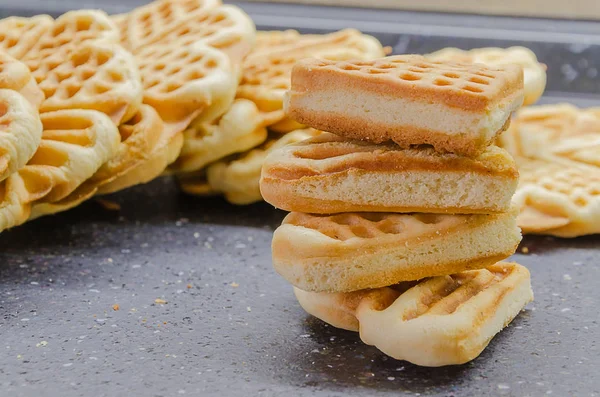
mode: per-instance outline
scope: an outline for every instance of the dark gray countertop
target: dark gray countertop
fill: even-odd
[[[45,392],[53,396],[87,395],[102,396],[141,395],[149,396],[204,395],[246,396],[251,395],[368,395],[381,394],[449,396],[515,395],[596,396],[600,394],[598,375],[600,364],[598,311],[599,301],[600,257],[598,236],[566,240],[544,237],[527,237],[521,247],[529,247],[529,255],[515,255],[515,259],[531,269],[536,301],[493,341],[478,359],[467,365],[435,369],[421,368],[392,359],[361,343],[357,335],[335,329],[307,316],[295,301],[290,286],[271,269],[269,244],[272,230],[285,215],[266,204],[235,208],[218,199],[200,200],[178,194],[171,181],[159,180],[112,197],[122,205],[120,212],[110,211],[92,202],[63,215],[41,219],[1,235],[0,242],[0,352],[0,386],[3,395],[33,396]],[[162,298],[167,304],[154,303]]]
[[[179,194],[172,181],[164,179],[111,196],[111,200],[121,203],[121,211],[109,211],[93,201],[59,216],[43,218],[0,235],[0,395],[5,396],[138,396],[220,395],[227,396],[281,395],[298,396],[376,395],[439,396],[600,396],[600,363],[598,311],[600,304],[600,235],[568,240],[545,237],[526,237],[522,245],[530,250],[513,258],[531,269],[535,300],[508,328],[498,335],[480,357],[467,365],[434,369],[422,368],[389,358],[361,342],[356,334],[335,329],[307,316],[294,300],[291,287],[272,270],[270,259],[270,238],[284,214],[263,203],[247,207],[234,207],[217,198],[204,200]],[[476,31],[461,30],[459,16],[444,18],[434,14],[383,12],[381,20],[400,22],[377,27],[376,14],[363,10],[357,13],[244,5],[263,27],[280,28],[287,26],[315,32],[318,21],[312,14],[335,22],[329,27],[361,26],[370,21],[374,33],[398,52],[424,52],[451,45],[467,48],[485,44],[513,45],[514,40],[492,40],[490,29],[528,29],[538,32],[533,41],[519,41],[534,48],[549,67],[552,81],[546,103],[569,99],[581,105],[599,104],[598,79],[590,76],[600,60],[599,31],[592,25],[538,20],[484,19],[464,15],[463,24]],[[11,2],[11,13],[30,14],[32,1]],[[37,2],[41,11],[58,12],[70,2]],[[108,10],[122,10],[137,0],[101,2]],[[556,26],[545,41],[543,31],[551,25]],[[563,64],[575,65],[576,77]],[[447,21],[448,28],[435,21]]]

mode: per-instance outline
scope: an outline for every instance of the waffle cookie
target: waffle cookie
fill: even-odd
[[[213,192],[222,193],[229,202],[240,205],[247,205],[262,200],[259,185],[261,170],[264,160],[270,152],[286,145],[304,140],[318,134],[318,131],[311,129],[304,130],[297,130],[284,135],[273,134],[264,144],[252,150],[212,164],[206,169],[206,173],[202,172],[196,173],[197,177],[183,174],[179,180],[180,186],[184,192],[191,194],[202,191],[201,195],[205,195],[207,181]]]
[[[147,160],[139,163],[132,167],[128,172],[121,175],[110,182],[99,187],[98,194],[106,194],[116,192],[135,185],[149,182],[162,174],[169,164],[173,163],[179,154],[183,145],[183,135],[181,131],[171,126],[163,129],[155,147],[149,154]]]
[[[274,234],[272,245],[273,264],[277,272],[293,285],[306,291],[345,292],[391,285],[396,283],[486,267],[513,254],[521,239],[521,233],[516,224],[516,211],[492,215],[449,215],[427,214],[361,213],[347,213],[335,215],[315,215],[292,212],[288,215]]]
[[[40,142],[42,134],[42,127],[37,109],[44,95],[37,86],[26,66],[0,50],[0,182],[24,166],[34,154]]]
[[[182,131],[200,114],[205,121],[212,121],[222,115],[232,103],[238,83],[241,62],[253,46],[255,37],[255,27],[250,18],[237,7],[221,5],[219,1],[185,0],[161,0],[136,9],[129,14],[115,17],[125,44],[133,52],[139,64],[144,88],[144,102],[154,107],[166,123],[174,124],[174,129]]]
[[[32,105],[21,95],[18,92],[6,89],[0,89],[0,181],[6,178],[11,174],[24,166],[27,162],[34,154],[41,139],[42,129],[38,113]]]
[[[1,50],[0,51],[0,89],[9,89],[17,92],[27,99],[37,111],[44,100],[44,94],[37,84],[30,71],[27,66]]]
[[[384,56],[384,50],[378,40],[353,29],[347,29],[336,32],[322,35],[302,35],[295,31],[271,31],[258,33],[255,48],[244,61],[242,77],[236,96],[253,101],[261,112],[268,114],[271,121],[269,126],[271,130],[283,133],[303,128],[305,126],[286,118],[283,109],[283,100],[284,94],[290,87],[290,78],[294,64],[304,58],[313,57],[323,59],[340,60],[359,59],[366,60]]]
[[[40,37],[46,33],[53,25],[53,18],[48,15],[38,15],[30,18],[20,17],[9,17],[0,20],[0,50],[4,50],[14,57],[20,59],[31,50],[38,41]]]
[[[237,99],[223,116],[213,122],[195,122],[184,131],[184,144],[179,157],[170,169],[176,172],[191,172],[202,169],[209,164],[232,154],[247,151],[263,143],[267,138],[267,130],[264,126],[269,123],[253,102],[245,99]]]
[[[401,55],[370,61],[338,62],[308,59],[295,64],[292,74],[291,90],[286,93],[285,108],[288,116],[303,124],[350,138],[368,140],[378,143],[392,140],[404,147],[420,144],[431,144],[438,152],[450,152],[473,157],[482,153],[509,124],[511,114],[523,103],[523,76],[520,66],[510,65],[500,68],[492,68],[485,65],[432,62],[419,55]]]
[[[119,45],[119,30],[104,12],[89,10],[67,12],[55,20],[42,16],[30,18],[8,18],[0,21],[0,27],[7,26],[15,29],[11,34],[19,34],[11,40],[17,40],[16,44],[7,48],[7,52],[27,65],[46,97],[40,107],[40,112],[49,112],[64,109],[88,109],[97,110],[110,116],[114,123],[118,124],[129,119],[137,112],[142,100],[142,87],[138,69],[132,56]]]
[[[136,50],[162,40],[164,36],[180,27],[187,18],[197,18],[205,15],[206,11],[213,9],[221,5],[221,1],[217,0],[160,0],[151,2],[145,5],[136,8],[125,14],[113,15],[112,18],[118,27],[121,34],[121,41],[124,47],[132,51]]]
[[[445,61],[467,63],[479,63],[494,67],[502,67],[507,65],[514,64],[521,66],[523,70],[524,84],[524,105],[530,105],[536,102],[543,94],[546,84],[546,66],[538,62],[536,55],[532,51],[524,47],[517,46],[506,48],[497,48],[493,47],[472,49],[467,51],[456,48],[445,48],[425,56],[432,61]]]
[[[64,110],[41,114],[41,120],[44,128],[41,143],[35,154],[25,166],[0,183],[0,231],[23,223],[30,217],[33,207],[61,202],[97,171],[117,150],[120,138],[117,129],[107,116],[99,112],[91,110]]]
[[[499,138],[498,143],[515,156],[522,157],[544,159],[556,162],[572,164],[586,164],[591,166],[600,167],[600,108],[593,108],[581,109],[569,104],[563,103],[561,104],[537,106],[523,108],[517,112],[509,129]]]
[[[360,332],[360,337],[366,344],[373,345],[389,356],[423,366],[434,367],[467,363],[478,356],[494,336],[510,323],[527,304],[533,300],[529,271],[519,264],[501,262],[482,269],[429,278],[413,283],[406,283],[381,288],[344,293],[324,293],[306,292],[295,288],[295,294],[300,304],[307,312],[336,327]]]
[[[521,176],[518,189],[512,201],[521,210],[517,220],[524,233],[548,234],[560,237],[574,237],[590,234],[600,233],[600,168],[586,165],[568,164],[536,159],[517,158]]]
[[[402,149],[394,144],[374,144],[361,141],[353,141],[331,134],[323,134],[314,138],[275,150],[266,159],[263,166],[260,185],[262,195],[266,201],[283,210],[309,213],[376,212],[475,213],[491,213],[508,211],[518,180],[518,173],[513,158],[504,150],[492,145],[476,158],[461,157],[454,154],[439,154],[429,147]]]

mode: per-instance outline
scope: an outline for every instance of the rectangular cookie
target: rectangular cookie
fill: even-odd
[[[514,160],[506,151],[495,146],[490,146],[480,155],[474,158],[464,157],[449,153],[439,154],[430,147],[403,149],[392,143],[379,145],[355,140],[351,141],[332,134],[323,134],[308,140],[286,146],[272,152],[263,165],[260,187],[263,198],[276,207],[289,211],[312,213],[375,212],[479,213],[494,213],[508,211],[518,182],[518,173]]]
[[[336,327],[360,332],[360,337],[366,344],[373,345],[389,356],[423,366],[433,367],[462,364],[474,359],[483,351],[493,337],[511,322],[527,304],[533,300],[529,270],[518,263],[505,263],[501,262],[486,268],[430,278],[413,283],[406,283],[382,288],[344,293],[324,293],[308,292],[295,288],[295,294],[301,306],[310,314]]]
[[[523,71],[517,64],[494,68],[479,64],[444,63],[439,61],[431,61],[419,55],[400,55],[369,61],[332,61],[308,59],[299,62],[293,67],[291,89],[285,95],[284,109],[289,117],[308,126],[355,139],[369,140],[376,143],[392,140],[403,147],[421,144],[431,144],[438,152],[450,152],[468,156],[476,156],[482,153],[509,124],[511,113],[523,104]]]
[[[517,211],[514,207],[510,212],[493,215],[396,214],[392,213],[347,213],[328,216],[293,212],[288,215],[274,233],[272,244],[272,257],[275,270],[293,285],[306,291],[345,292],[388,286],[399,282],[455,273],[466,270],[484,268],[513,254],[521,239],[521,234],[516,222]]]

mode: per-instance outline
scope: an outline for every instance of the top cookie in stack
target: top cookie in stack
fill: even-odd
[[[402,147],[425,144],[432,145],[438,152],[449,152],[472,157],[481,154],[508,125],[510,114],[523,104],[523,74],[520,67],[511,64],[501,68],[492,68],[477,64],[469,64],[433,62],[419,55],[403,55],[362,62],[338,62],[315,60],[306,60],[297,64],[294,68],[292,76],[292,89],[286,99],[286,110],[290,117],[306,125],[350,138],[369,140],[376,143],[392,140]]]

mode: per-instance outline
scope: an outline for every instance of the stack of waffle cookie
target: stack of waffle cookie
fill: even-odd
[[[396,358],[427,366],[459,364],[476,358],[496,333],[506,326],[533,297],[528,270],[519,264],[498,262],[513,254],[521,238],[511,200],[519,180],[514,158],[492,143],[508,126],[511,114],[523,103],[523,73],[519,66],[496,68],[475,64],[446,63],[408,54],[369,61],[343,61],[303,60],[294,66],[290,91],[286,95],[285,104],[288,117],[314,128],[330,132],[274,151],[268,156],[262,170],[260,186],[264,199],[277,207],[291,212],[274,234],[272,246],[274,268],[294,286],[298,300],[306,311],[337,327],[358,331],[363,341]]]

